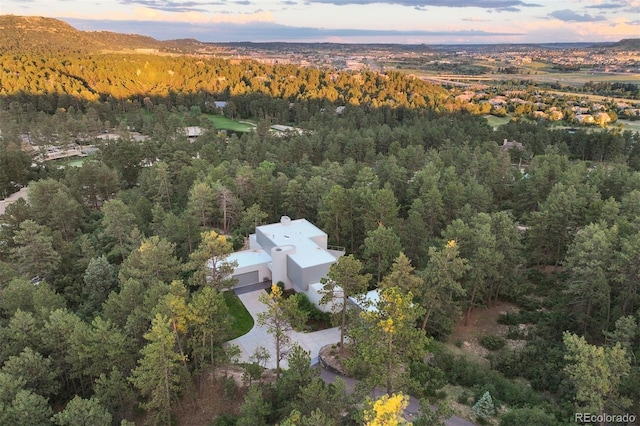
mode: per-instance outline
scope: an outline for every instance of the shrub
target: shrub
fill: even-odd
[[[470,396],[470,394],[466,390],[462,392],[461,393],[457,398],[457,402],[464,405],[468,405]]]
[[[489,350],[494,351],[502,349],[506,345],[506,341],[503,337],[495,335],[485,335],[480,338],[480,344],[484,347]]]
[[[506,413],[501,417],[499,425],[504,426],[536,425],[537,426],[553,426],[557,424],[557,420],[553,415],[549,414],[537,407],[528,408],[521,408],[512,410]]]
[[[298,305],[301,310],[308,313],[308,318],[315,321],[320,321],[329,323],[330,319],[330,314],[326,312],[321,311],[317,306],[310,301],[306,294],[302,293],[297,293],[296,297],[298,301]]]
[[[523,309],[527,311],[534,311],[541,308],[542,307],[542,303],[540,301],[528,296],[522,296],[517,299],[516,303]]]
[[[520,354],[517,352],[506,349],[503,349],[495,353],[489,355],[490,364],[492,368],[500,372],[509,378],[513,378],[518,377],[521,373],[523,363]]]
[[[224,377],[222,382],[223,392],[224,398],[228,400],[234,400],[237,389],[237,385],[235,381],[232,377]]]
[[[232,414],[223,414],[218,416],[211,422],[211,426],[236,426],[236,425],[238,421],[238,417]]]
[[[539,405],[545,403],[545,399],[542,395],[538,394],[529,386],[520,382],[513,382],[498,372],[493,370],[486,366],[469,361],[462,356],[454,356],[450,354],[439,354],[434,359],[434,364],[442,370],[451,384],[458,385],[471,388],[475,387],[480,392],[490,391],[496,402],[500,402],[512,406],[521,407],[526,405],[533,406]]]
[[[446,379],[443,372],[439,368],[432,366],[420,361],[414,361],[409,364],[410,374],[413,383],[412,390],[412,394],[418,398],[427,397],[432,397],[436,396],[436,391],[441,388],[446,384]]]
[[[512,312],[507,312],[505,313],[500,315],[497,320],[498,323],[504,325],[518,325],[520,322],[520,317],[518,313]]]

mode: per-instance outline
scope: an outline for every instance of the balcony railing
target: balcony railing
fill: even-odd
[[[344,246],[331,245],[327,245],[327,250],[337,251],[344,252],[346,251]]]

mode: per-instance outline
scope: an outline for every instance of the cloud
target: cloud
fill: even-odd
[[[136,33],[150,36],[162,40],[188,38],[193,38],[206,42],[226,42],[249,41],[259,42],[274,41],[284,41],[293,42],[298,41],[315,42],[339,39],[349,43],[354,40],[371,39],[375,38],[400,41],[410,39],[423,39],[438,37],[464,38],[474,40],[481,40],[491,36],[505,37],[523,35],[518,33],[492,32],[470,30],[460,31],[389,30],[365,29],[331,29],[287,26],[268,22],[252,22],[244,24],[229,22],[205,23],[181,22],[174,22],[166,26],[158,26],[157,21],[119,21],[75,19],[66,18],[64,20],[78,29],[87,30],[105,30],[126,33]]]
[[[602,16],[594,16],[587,14],[582,15],[572,10],[568,9],[558,10],[551,13],[550,12],[550,16],[556,19],[566,22],[592,22],[603,21],[607,19]]]
[[[120,3],[124,5],[137,5],[156,10],[168,12],[208,12],[207,6],[218,6],[225,5],[226,1],[211,1],[207,2],[195,1],[174,1],[152,0],[119,0]]]
[[[467,18],[462,18],[462,21],[471,22],[489,22],[490,20],[477,17],[469,17]]]
[[[495,9],[501,11],[517,11],[522,7],[541,7],[541,4],[528,3],[521,0],[306,0],[310,3],[319,3],[339,5],[367,5],[377,3],[382,3],[412,7],[422,9],[428,6],[454,7],[456,8],[475,7],[485,9]]]
[[[602,9],[600,10],[619,9],[625,7],[623,4],[615,3],[602,3],[604,4],[599,4],[587,6],[585,7],[592,9]]]
[[[602,3],[586,6],[587,8],[605,10],[620,10],[629,13],[640,13],[640,0],[611,0],[605,3]]]

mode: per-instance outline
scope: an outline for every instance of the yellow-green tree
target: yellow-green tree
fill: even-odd
[[[228,278],[237,265],[237,262],[228,262],[227,257],[232,252],[233,248],[232,244],[228,241],[224,235],[220,235],[214,231],[206,231],[201,234],[201,241],[196,250],[190,254],[190,262],[186,265],[190,271],[194,271],[193,279],[196,284],[202,286],[209,285],[217,289],[231,288],[235,283],[235,279]]]
[[[568,362],[565,371],[569,376],[575,387],[576,393],[575,400],[580,411],[595,413],[615,413],[629,407],[631,401],[621,396],[618,391],[622,379],[630,374],[630,361],[626,352],[619,343],[612,347],[603,347],[591,345],[581,336],[566,332],[562,336],[567,351],[565,358]]]
[[[407,364],[411,361],[417,359],[424,355],[429,340],[424,330],[415,328],[416,321],[424,314],[424,309],[412,302],[413,297],[411,293],[405,293],[397,287],[387,287],[379,290],[379,296],[377,301],[364,307],[359,316],[359,320],[353,326],[348,329],[348,336],[352,343],[352,356],[345,362],[348,369],[359,368],[365,370],[365,377],[362,381],[363,385],[371,389],[377,386],[384,386],[388,395],[397,390],[405,387],[409,380]]]
[[[407,421],[403,416],[404,411],[408,405],[408,397],[400,392],[392,395],[386,394],[374,401],[368,400],[369,408],[365,410],[364,414],[365,426],[397,426],[402,425],[409,426],[413,424]]]
[[[213,366],[216,356],[216,347],[226,339],[230,326],[228,309],[225,303],[222,293],[211,287],[208,286],[201,289],[201,291],[193,295],[191,301],[188,306],[188,314],[191,331],[191,350],[196,364],[196,368],[202,368],[207,361]]]

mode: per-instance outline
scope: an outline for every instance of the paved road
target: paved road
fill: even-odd
[[[346,382],[348,392],[352,391],[357,383],[357,380],[352,378],[343,376],[330,371],[322,367],[321,372],[321,378],[327,383],[332,383],[339,377]],[[418,415],[420,410],[420,404],[418,399],[412,396],[410,396],[408,405],[404,412],[409,419]],[[456,416],[454,416],[444,421],[447,426],[475,426],[475,424],[467,420]],[[371,396],[373,398],[377,398],[385,393],[382,389],[376,389]]]
[[[20,198],[24,198],[26,200],[27,198],[28,190],[25,186],[25,188],[23,188],[19,191],[2,200],[0,200],[0,215],[5,213],[5,210],[8,205],[16,201]]]

